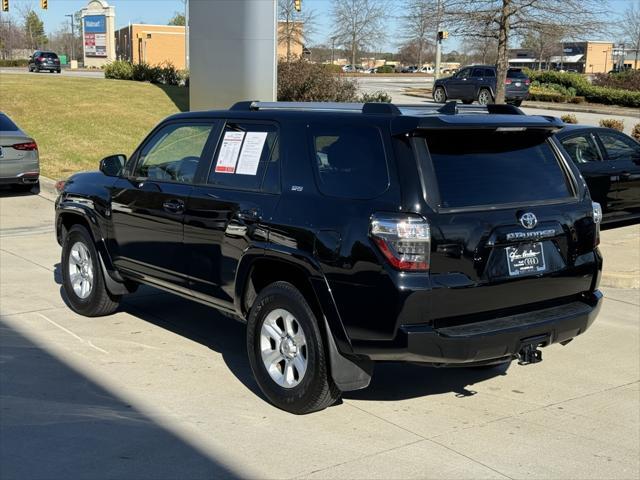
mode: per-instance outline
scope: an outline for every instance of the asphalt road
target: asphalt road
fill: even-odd
[[[17,67],[4,68],[0,68],[0,74],[6,74],[8,73],[13,74],[36,75],[42,75],[62,77],[78,77],[104,79],[104,72],[100,70],[71,70],[67,68],[63,68],[60,74],[45,72],[29,72],[26,67],[17,68]]]
[[[414,76],[410,74],[406,74],[406,76],[394,77],[376,77],[373,75],[370,77],[358,77],[357,80],[361,91],[369,92],[384,91],[391,95],[393,102],[401,104],[431,104],[434,102],[429,98],[423,98],[407,95],[404,89],[411,87],[431,88],[433,84],[433,77]],[[627,134],[630,134],[634,125],[640,123],[640,112],[634,116],[626,114],[622,115],[603,114],[595,113],[566,111],[561,108],[549,110],[526,107],[526,103],[522,108],[525,113],[532,115],[548,115],[559,117],[567,113],[575,115],[580,124],[598,126],[601,119],[606,118],[616,118],[624,121],[624,129]]]
[[[639,344],[640,290],[608,289],[600,317],[587,333],[566,346],[547,347],[542,364],[486,370],[438,369],[406,364],[379,364],[370,388],[345,395],[342,403],[319,413],[298,417],[272,408],[263,398],[251,376],[244,345],[244,326],[205,307],[146,287],[126,299],[119,313],[101,319],[76,316],[65,304],[60,285],[60,249],[54,238],[52,200],[36,195],[14,195],[0,192],[0,477],[5,479],[182,478],[530,478],[631,479],[640,476],[639,453],[640,437]],[[602,234],[605,253],[617,232],[610,230]]]

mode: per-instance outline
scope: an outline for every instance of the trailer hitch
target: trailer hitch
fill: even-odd
[[[542,351],[538,348],[547,344],[550,338],[546,335],[534,337],[523,340],[517,355],[519,365],[523,365],[534,364],[542,361]]]

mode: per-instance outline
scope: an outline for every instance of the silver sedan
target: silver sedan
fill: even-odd
[[[38,148],[35,140],[22,131],[6,114],[0,112],[0,184],[10,185],[17,189],[29,190],[39,183],[39,159]]]

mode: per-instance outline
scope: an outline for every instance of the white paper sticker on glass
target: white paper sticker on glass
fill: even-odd
[[[252,175],[256,175],[265,142],[268,132],[248,132],[245,139],[237,166],[236,174]]]
[[[223,139],[221,147],[219,152],[215,170],[216,173],[235,173],[237,160],[245,133],[243,132],[226,132]]]

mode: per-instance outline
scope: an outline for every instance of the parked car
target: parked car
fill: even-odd
[[[402,68],[401,73],[414,73],[418,72],[419,69],[418,66],[414,65],[412,66],[406,66]]]
[[[453,76],[436,80],[433,89],[433,100],[440,103],[454,99],[462,100],[466,105],[476,101],[483,105],[494,102],[496,91],[496,67],[488,65],[475,65],[463,68]],[[520,106],[523,100],[527,98],[529,91],[530,80],[521,69],[509,68],[505,82],[505,95],[507,103]]]
[[[519,360],[522,364],[541,361],[541,347],[567,342],[587,329],[595,319],[600,303],[599,205],[593,203],[575,165],[563,156],[552,133],[564,125],[557,118],[523,115],[514,106],[457,107],[453,102],[436,111],[436,106],[399,108],[392,104],[270,103],[242,102],[225,111],[183,113],[169,117],[152,130],[128,160],[121,154],[102,159],[99,172],[78,173],[68,180],[56,202],[56,236],[62,248],[63,287],[71,309],[85,316],[99,316],[114,313],[122,297],[141,282],[212,306],[246,323],[246,345],[252,371],[265,396],[279,408],[298,414],[319,410],[335,402],[341,392],[367,387],[375,361],[409,361],[441,366],[484,366]]]
[[[431,74],[435,71],[433,67],[431,66],[424,66],[418,71],[421,73],[427,73]]]
[[[36,72],[45,71],[61,73],[61,67],[59,58],[55,52],[47,51],[35,51],[29,59],[28,64],[28,70],[31,72]]]
[[[592,198],[602,205],[603,211],[603,221],[608,222],[640,218],[640,143],[624,133],[608,128],[600,128],[576,125],[568,125],[556,134],[563,147],[577,166],[588,185]]]
[[[39,183],[39,156],[36,141],[24,132],[4,113],[0,111],[0,184],[9,185],[18,190],[30,190]]]
[[[343,66],[342,67],[342,71],[345,73],[352,73],[356,72],[356,68],[354,66],[350,65],[345,65]]]

